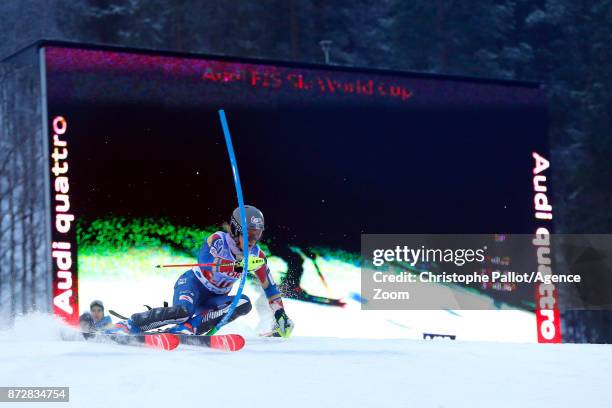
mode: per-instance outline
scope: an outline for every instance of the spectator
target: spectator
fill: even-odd
[[[83,313],[80,317],[80,326],[82,331],[87,332],[96,332],[104,330],[112,326],[113,324],[110,316],[104,316],[104,306],[102,301],[98,300],[94,300],[90,305],[90,311]]]

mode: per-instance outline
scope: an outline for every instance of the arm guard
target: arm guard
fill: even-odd
[[[258,269],[254,272],[262,287],[267,298],[271,308],[272,308],[273,312],[283,308],[283,305],[280,292],[271,275],[267,264],[264,264]],[[264,253],[260,249],[259,258],[266,258]]]

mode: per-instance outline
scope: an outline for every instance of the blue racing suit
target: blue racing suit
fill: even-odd
[[[211,328],[221,319],[234,297],[229,295],[233,284],[241,278],[244,272],[241,267],[236,268],[233,264],[241,258],[242,251],[238,248],[233,238],[226,232],[218,231],[208,237],[203,243],[198,258],[198,264],[211,264],[215,266],[196,266],[182,274],[174,285],[173,306],[182,305],[188,310],[192,317],[180,326],[178,330],[187,330],[200,333]],[[281,294],[271,276],[268,266],[265,262],[261,267],[254,272],[264,291],[273,313],[277,310],[283,308]],[[250,298],[242,294],[233,316],[234,318],[246,314],[251,308]],[[249,256],[265,258],[265,253],[256,245],[249,250]]]

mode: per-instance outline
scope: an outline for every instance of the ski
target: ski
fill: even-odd
[[[245,340],[241,335],[237,334],[215,335],[210,336],[202,335],[197,335],[175,334],[178,337],[180,344],[195,346],[201,346],[224,351],[232,352],[241,350],[245,344]]]
[[[309,293],[298,287],[298,288],[289,289],[285,289],[283,293],[285,297],[302,301],[318,304],[332,306],[345,307],[347,303],[340,299],[336,299],[313,295]]]
[[[222,351],[232,352],[241,350],[245,346],[245,341],[244,337],[238,334],[212,335],[214,336],[196,335],[176,334],[164,332],[155,333],[133,334],[113,334],[99,333],[77,332],[73,335],[67,332],[61,334],[63,340],[73,340],[83,339],[87,341],[101,343],[108,343],[165,350],[174,350],[180,344],[203,347],[209,348]],[[77,334],[78,338],[74,337]]]
[[[167,350],[174,350],[179,344],[179,340],[178,336],[169,333],[149,334],[136,335],[120,334],[88,333],[82,333],[84,340],[105,343],[112,342],[117,344]]]

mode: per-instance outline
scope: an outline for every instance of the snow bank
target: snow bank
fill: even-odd
[[[609,407],[612,403],[609,380],[612,369],[612,347],[601,345],[548,345],[440,340],[432,341],[401,339],[370,339],[297,336],[289,340],[250,337],[244,350],[231,354],[183,346],[172,352],[167,352],[109,344],[59,341],[60,325],[49,317],[37,315],[19,319],[14,329],[0,333],[0,384],[7,386],[70,386],[70,407],[116,407],[139,406],[155,407],[186,406],[219,407],[267,407],[272,406],[305,407],[492,407]]]

